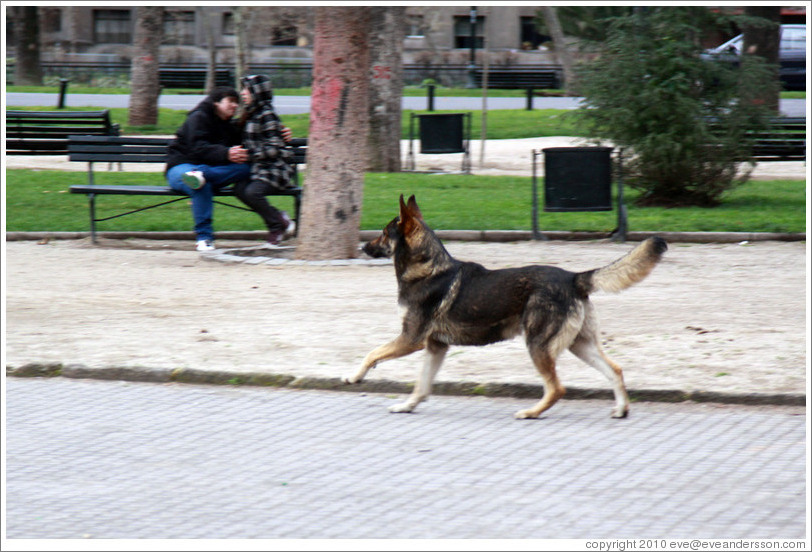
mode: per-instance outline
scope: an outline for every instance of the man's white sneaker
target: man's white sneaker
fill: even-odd
[[[189,171],[183,174],[182,178],[182,182],[191,188],[196,190],[201,188],[205,185],[206,181],[204,176],[201,171]]]
[[[287,225],[283,233],[283,237],[287,238],[293,236],[296,230],[296,224],[290,217],[287,212],[283,211],[282,210],[281,214],[283,218]]]
[[[196,248],[198,252],[214,251],[216,249],[213,241],[209,240],[198,240],[196,244]]]

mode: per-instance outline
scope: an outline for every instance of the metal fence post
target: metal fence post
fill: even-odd
[[[65,106],[65,97],[67,88],[70,79],[60,78],[60,84],[58,104],[58,108],[62,110]]]

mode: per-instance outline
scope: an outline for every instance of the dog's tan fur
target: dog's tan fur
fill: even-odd
[[[595,291],[619,292],[644,279],[656,265],[667,248],[663,240],[655,237],[644,241],[625,256],[602,268],[576,273],[549,266],[530,266],[514,269],[489,270],[475,263],[457,261],[451,256],[425,222],[413,195],[407,204],[400,198],[400,215],[387,225],[380,236],[363,247],[373,257],[394,256],[399,289],[399,303],[405,310],[401,334],[392,341],[371,351],[356,372],[343,379],[348,383],[360,382],[371,368],[383,361],[402,357],[425,348],[427,356],[413,391],[406,401],[389,408],[393,412],[410,412],[430,394],[432,384],[450,345],[483,345],[512,338],[524,332],[531,359],[543,379],[545,393],[535,406],[515,413],[516,418],[535,418],[555,404],[566,393],[556,374],[556,359],[566,349],[605,375],[612,385],[616,403],[612,417],[627,417],[629,405],[621,368],[606,356],[600,345],[598,322],[588,295]]]

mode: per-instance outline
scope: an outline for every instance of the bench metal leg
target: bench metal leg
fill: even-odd
[[[297,195],[294,198],[294,211],[295,225],[296,223],[294,234],[297,237],[299,232],[300,226],[300,220],[301,200],[301,196]]]
[[[89,201],[90,217],[90,230],[92,243],[95,244],[97,243],[96,236],[96,227],[95,204],[95,194],[88,194]]]

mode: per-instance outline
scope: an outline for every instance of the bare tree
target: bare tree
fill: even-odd
[[[14,19],[15,66],[14,85],[42,85],[43,79],[40,56],[39,8],[30,6],[9,7],[9,13]]]
[[[557,8],[548,6],[542,6],[541,9],[546,26],[550,33],[553,42],[555,54],[562,67],[564,75],[565,87],[568,93],[574,93],[577,87],[574,66],[574,59],[566,43],[562,27],[557,14]]]
[[[247,38],[248,33],[247,28],[248,23],[246,13],[249,8],[240,6],[234,6],[233,11],[236,43],[235,52],[235,88],[240,89],[240,79],[247,74],[248,64],[250,58],[248,50],[249,46]]]
[[[360,236],[359,229],[363,194],[364,172],[367,160],[369,77],[369,9],[365,7],[317,7],[313,59],[313,79],[307,168],[302,211],[302,222],[296,256],[301,259],[329,259],[352,258],[357,255]]]
[[[402,117],[401,111],[403,80],[402,62],[406,7],[372,7],[370,11],[371,26],[370,47],[371,55],[370,118],[368,170],[378,172],[399,172],[401,168],[400,150]]]
[[[773,71],[776,83],[779,79],[778,67],[779,59],[780,35],[780,6],[746,6],[745,12],[748,17],[744,26],[744,35],[743,56],[759,56],[763,58],[774,67]],[[777,114],[779,110],[780,85],[761,90],[756,100]]]
[[[215,86],[216,82],[217,50],[216,49],[216,23],[219,13],[214,11],[211,7],[197,7],[197,16],[202,20],[205,31],[207,52],[207,67],[205,88],[206,92],[210,92]]]
[[[132,80],[129,107],[128,123],[133,126],[150,125],[158,124],[158,99],[160,91],[159,74],[159,49],[163,35],[163,21],[164,11],[163,7],[147,6],[139,6],[135,8],[136,20],[134,38],[134,48],[131,69]]]

